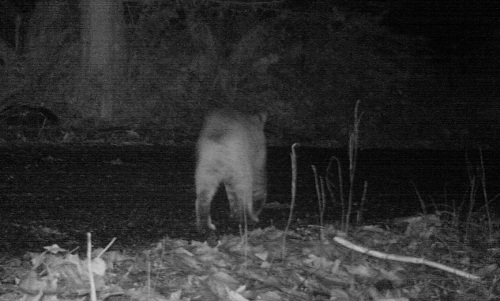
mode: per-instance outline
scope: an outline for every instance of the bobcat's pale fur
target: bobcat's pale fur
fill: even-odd
[[[207,115],[197,143],[197,164],[195,176],[196,192],[197,196],[196,203],[197,226],[201,233],[216,229],[211,219],[210,209],[212,200],[220,184],[224,184],[230,208],[232,218],[237,218],[241,223],[245,221],[245,216],[255,222],[259,221],[258,216],[266,200],[266,146],[264,128],[267,116],[265,113],[253,115],[231,110],[216,110]]]

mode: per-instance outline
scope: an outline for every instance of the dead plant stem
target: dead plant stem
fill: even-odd
[[[363,192],[360,204],[360,206],[357,213],[357,222],[356,220],[357,225],[360,225],[362,222],[363,218],[364,206],[366,202],[366,197],[368,185],[368,182],[366,181],[365,180],[364,185]]]
[[[319,217],[320,227],[323,227],[323,222],[325,206],[325,198],[326,198],[324,190],[324,182],[322,177],[319,177],[317,171],[316,166],[312,165],[313,172],[315,181],[315,185],[318,203],[319,213]]]
[[[351,216],[354,199],[354,186],[356,170],[358,150],[359,134],[359,127],[362,115],[359,114],[359,107],[360,101],[358,100],[355,105],[354,118],[354,125],[352,130],[349,136],[349,175],[350,185],[349,190],[347,214],[346,215],[345,231],[348,232],[350,223],[350,216]]]
[[[87,234],[87,261],[89,277],[90,287],[90,300],[93,301],[97,301],[96,288],[93,274],[92,263],[92,256],[91,258],[92,250],[91,234],[89,231]]]
[[[291,189],[291,203],[289,217],[283,236],[282,249],[282,259],[284,259],[286,254],[286,239],[288,231],[292,221],[293,215],[293,210],[295,205],[296,193],[297,171],[296,153],[295,148],[299,146],[299,144],[298,143],[294,143],[291,147],[291,155],[290,153],[291,159],[292,176]]]
[[[424,200],[423,199],[415,183],[411,180],[410,181],[416,193],[421,206],[422,212],[422,213],[424,216],[427,215],[427,211]]]
[[[467,216],[466,227],[466,232],[465,230],[466,235],[466,239],[469,240],[470,236],[470,230],[472,219],[473,212],[473,208],[475,203],[476,193],[476,176],[472,176],[470,185],[471,185],[470,189],[469,198],[469,208]]]
[[[341,208],[342,212],[341,223],[341,227],[343,231],[347,231],[345,226],[347,221],[346,214],[346,210],[347,210],[343,189],[343,184],[342,169],[340,161],[337,157],[333,156],[332,155],[332,159],[334,159],[337,163],[338,178],[339,186],[339,197],[341,201]]]
[[[486,215],[487,215],[488,227],[488,236],[490,240],[492,237],[493,229],[491,215],[489,208],[489,200],[486,187],[486,180],[484,163],[482,150],[481,148],[479,149],[480,155],[480,167],[481,175],[482,189],[484,198]]]

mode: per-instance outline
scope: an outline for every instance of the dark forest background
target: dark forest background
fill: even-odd
[[[345,146],[352,126],[354,105],[359,100],[362,113],[360,147],[395,148],[457,148],[498,147],[500,124],[499,88],[500,38],[499,3],[487,0],[471,1],[411,0],[389,1],[193,1],[153,0],[124,1],[118,7],[122,34],[119,80],[113,82],[112,109],[102,110],[107,89],[96,77],[82,76],[89,64],[85,56],[86,0],[28,1],[0,0],[0,112],[1,134],[4,141],[20,137],[19,128],[35,123],[37,130],[30,136],[37,139],[52,120],[57,133],[49,139],[64,139],[98,129],[121,128],[132,129],[139,139],[146,142],[182,144],[194,141],[203,114],[212,107],[234,107],[244,111],[267,110],[270,115],[267,133],[271,144],[282,145],[297,142],[314,146]],[[18,108],[37,112],[28,114]]]

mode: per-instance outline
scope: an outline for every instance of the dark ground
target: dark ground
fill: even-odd
[[[6,252],[40,250],[43,246],[55,244],[68,249],[84,245],[87,232],[92,232],[94,246],[105,246],[113,236],[118,238],[115,247],[145,246],[166,236],[173,238],[199,239],[195,226],[193,171],[195,162],[193,148],[138,145],[118,146],[100,144],[32,145],[6,145],[0,148],[0,248]],[[479,152],[435,151],[393,151],[367,150],[360,153],[356,177],[355,200],[361,199],[364,181],[369,182],[364,216],[370,223],[400,216],[414,215],[422,211],[414,186],[429,207],[434,202],[451,205],[453,201],[458,205],[467,197],[470,183],[466,161],[471,161],[469,173],[478,177]],[[344,174],[348,171],[345,150],[298,148],[298,170],[297,207],[294,214],[294,224],[319,224],[317,201],[311,167],[314,163],[323,176],[331,155],[342,158]],[[290,200],[290,150],[283,148],[270,148],[268,161],[269,187],[268,203],[288,204]],[[219,193],[214,202],[213,218],[220,233],[238,233],[237,224],[228,221],[227,202],[223,193]],[[484,154],[488,193],[491,200],[499,191],[500,163],[494,152]],[[265,208],[259,226],[275,225],[283,229],[287,221],[289,209],[284,208]],[[325,223],[339,222],[341,209],[328,201]],[[481,185],[476,184],[478,195],[482,195]],[[477,196],[481,206],[485,202]],[[346,174],[343,181],[349,181]],[[335,164],[333,170],[337,176]]]

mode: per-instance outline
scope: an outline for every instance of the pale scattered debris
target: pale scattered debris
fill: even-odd
[[[9,300],[43,301],[76,300],[86,298],[91,292],[89,274],[95,279],[96,301],[119,295],[125,299],[162,301],[219,300],[239,301],[252,300],[281,301],[310,300],[407,300],[421,298],[423,293],[428,297],[431,292],[424,291],[430,276],[417,277],[424,272],[421,266],[433,267],[424,273],[433,273],[435,268],[467,278],[471,285],[480,285],[479,276],[499,277],[500,271],[496,264],[485,266],[476,275],[415,256],[388,254],[374,249],[383,250],[405,240],[409,244],[407,235],[393,233],[376,226],[359,228],[349,237],[330,226],[320,229],[313,227],[306,238],[293,231],[287,232],[286,258],[282,253],[282,242],[285,232],[272,227],[250,231],[245,244],[242,237],[232,236],[222,236],[214,248],[205,243],[165,238],[147,250],[130,254],[106,248],[93,250],[88,261],[56,245],[48,246],[43,253],[30,253],[31,266],[27,267],[20,259],[1,264],[4,271],[11,270],[14,278],[2,276],[2,285],[8,284],[6,291],[0,293],[0,301]],[[417,235],[412,229],[407,232]],[[408,246],[407,251],[415,250]],[[355,244],[350,241],[364,242]]]
[[[334,238],[334,241],[348,248],[364,254],[383,259],[419,264],[425,265],[443,270],[457,275],[471,280],[480,280],[480,277],[460,270],[449,267],[439,263],[430,261],[423,258],[419,258],[413,257],[390,254],[368,249],[362,246],[356,245],[341,237],[338,236]]]

